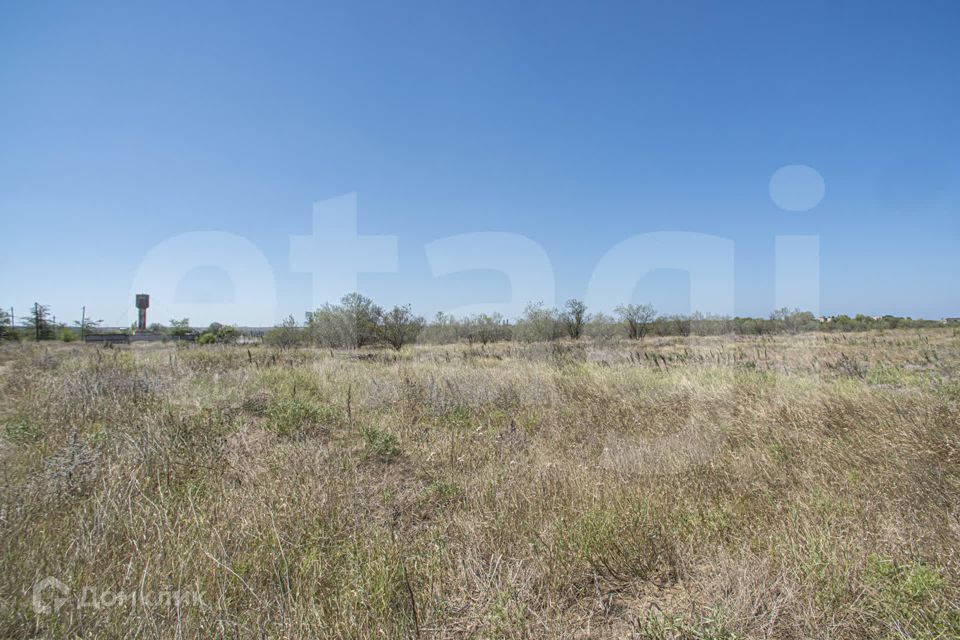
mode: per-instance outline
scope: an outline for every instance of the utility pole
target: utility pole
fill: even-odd
[[[39,310],[39,306],[37,302],[35,302],[35,315],[34,317],[36,333],[36,341],[39,342],[40,338],[40,327]]]
[[[85,306],[82,307],[81,322],[80,330],[81,336],[81,342],[85,341]]]

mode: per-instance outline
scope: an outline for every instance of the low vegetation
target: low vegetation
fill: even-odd
[[[107,349],[76,343],[5,343],[0,350],[0,632],[1,637],[719,638],[951,638],[960,636],[960,339],[951,328],[742,336],[658,335],[654,327],[636,327],[636,339],[592,336],[579,308],[568,307],[553,342],[497,341],[498,322],[478,319],[460,344],[349,348],[295,346],[302,327],[288,326],[290,340],[260,345],[150,343]],[[49,576],[63,582],[72,594],[51,611],[33,601],[34,585]],[[376,334],[362,303],[339,326],[355,346]],[[106,606],[81,606],[83,590],[111,596]],[[645,309],[623,309],[623,316],[647,323]],[[173,592],[196,598],[149,598],[149,594]],[[534,308],[540,323],[552,314]]]
[[[586,337],[596,340],[627,339],[643,341],[648,336],[756,336],[803,333],[841,333],[903,329],[960,328],[960,319],[951,318],[938,321],[891,316],[841,315],[816,318],[812,312],[784,308],[776,310],[767,318],[719,316],[699,313],[660,315],[652,304],[632,304],[617,306],[614,318],[601,312],[591,313],[584,302],[571,298],[559,309],[550,308],[539,302],[530,302],[519,317],[511,319],[497,313],[457,317],[440,312],[429,322],[414,313],[409,304],[386,309],[358,292],[343,297],[338,304],[329,303],[306,313],[302,324],[292,315],[273,328],[241,328],[214,322],[205,329],[191,327],[189,318],[171,319],[168,326],[156,323],[149,325],[147,333],[166,341],[190,341],[205,345],[261,341],[271,347],[282,349],[309,346],[342,349],[355,349],[374,346],[388,346],[398,350],[409,344],[454,344],[462,342],[484,345],[499,341],[545,342]],[[102,321],[83,317],[71,329],[51,315],[49,307],[35,302],[30,315],[23,317],[17,326],[11,314],[0,308],[0,342],[25,340],[70,342],[94,333],[134,333],[137,327],[102,329]]]

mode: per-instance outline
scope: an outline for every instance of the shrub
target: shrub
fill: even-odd
[[[864,379],[868,372],[868,368],[864,364],[854,357],[849,356],[841,351],[840,357],[835,361],[826,365],[841,375],[853,378]]]
[[[611,579],[620,580],[637,577],[645,579],[656,573],[671,574],[675,571],[678,561],[674,537],[677,532],[670,529],[666,516],[657,510],[656,505],[622,500],[597,505],[577,519],[564,533],[564,541],[579,560],[584,561],[597,573]]]
[[[17,336],[13,326],[13,319],[4,309],[0,309],[0,340],[9,339],[13,339]]]
[[[169,331],[170,335],[176,338],[181,338],[190,333],[189,318],[184,318],[180,319],[172,319],[170,322],[170,327]]]
[[[629,338],[643,340],[647,333],[651,324],[656,317],[656,310],[652,305],[648,304],[638,305],[634,304],[619,306],[616,310],[616,312],[627,327]]]
[[[306,340],[306,336],[303,329],[297,326],[297,322],[292,315],[286,318],[281,324],[266,332],[263,338],[263,342],[268,345],[281,349],[285,349],[295,347],[304,344]]]
[[[352,293],[343,297],[339,305],[327,304],[313,312],[307,313],[307,333],[310,339],[317,344],[327,347],[358,348],[374,344],[380,339],[380,328],[383,310],[370,299],[358,293]]]
[[[279,397],[269,401],[265,414],[266,424],[269,429],[283,435],[301,434],[309,430],[322,426],[326,423],[337,421],[339,417],[338,413],[333,407],[321,407],[308,401],[297,398]]]
[[[529,342],[557,340],[564,335],[564,326],[555,310],[545,308],[542,303],[531,303],[526,308],[523,316],[517,323],[515,333],[518,339]]]
[[[368,457],[375,457],[387,462],[395,460],[400,455],[401,451],[398,438],[392,433],[373,427],[369,426],[362,429],[362,433]]]
[[[565,309],[561,315],[561,320],[566,330],[569,337],[576,340],[581,337],[586,319],[586,305],[581,300],[571,299],[566,302]]]
[[[424,326],[424,319],[413,315],[409,305],[401,307],[397,305],[390,311],[382,315],[378,329],[381,339],[396,350],[400,350],[404,344],[414,342]]]
[[[239,332],[233,325],[224,325],[218,322],[215,322],[210,324],[204,335],[210,334],[215,338],[215,342],[232,344],[241,336]]]

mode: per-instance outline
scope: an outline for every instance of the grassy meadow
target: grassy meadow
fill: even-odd
[[[279,351],[260,346],[141,344],[111,350],[80,344],[12,344],[0,349],[0,637],[698,638],[960,638],[960,334],[950,329],[926,330],[754,337],[678,337],[629,340],[404,347],[403,351],[294,349]],[[44,612],[32,599],[34,584],[51,575],[71,590],[57,610]],[[98,607],[77,598],[84,590],[99,594]],[[189,592],[191,598],[149,597]]]

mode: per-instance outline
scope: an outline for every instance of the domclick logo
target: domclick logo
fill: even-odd
[[[33,584],[31,604],[35,614],[55,614],[68,604],[77,609],[100,609],[125,606],[130,607],[139,606],[143,608],[169,607],[178,608],[185,606],[200,606],[204,603],[199,591],[162,589],[148,592],[139,590],[123,591],[86,586],[76,591],[59,579],[49,576]]]
[[[42,614],[55,613],[66,603],[71,590],[66,584],[54,577],[47,577],[34,584],[31,603],[35,612]]]

